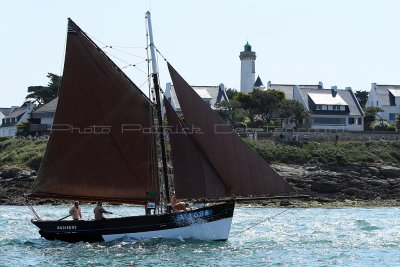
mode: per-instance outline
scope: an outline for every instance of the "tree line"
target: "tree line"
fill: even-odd
[[[294,124],[296,127],[301,124],[310,117],[310,113],[298,102],[294,100],[286,99],[285,95],[282,91],[276,90],[267,90],[255,89],[251,92],[247,94],[242,92],[238,92],[232,89],[227,89],[226,92],[230,102],[222,101],[219,105],[219,113],[227,122],[233,126],[241,126],[245,125],[249,127],[281,126],[283,124]]]

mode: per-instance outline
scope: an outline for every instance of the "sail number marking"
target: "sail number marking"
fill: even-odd
[[[204,210],[195,212],[191,213],[187,213],[179,214],[176,216],[176,221],[178,221],[191,220],[200,218],[212,215],[212,210]]]

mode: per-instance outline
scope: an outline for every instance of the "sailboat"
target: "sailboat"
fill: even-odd
[[[39,228],[39,233],[44,239],[72,242],[85,241],[89,242],[110,241],[126,237],[136,239],[159,238],[191,238],[203,240],[227,240],[229,236],[236,200],[258,198],[293,192],[292,188],[213,111],[168,62],[168,67],[181,108],[184,119],[179,117],[164,97],[162,106],[157,69],[153,64],[153,83],[156,101],[150,100],[96,44],[72,20],[68,18],[68,31],[63,74],[53,128],[37,178],[28,198],[74,200],[88,202],[102,202],[145,205],[147,212],[140,216],[115,217],[102,220],[42,220],[32,208],[35,218],[30,221]],[[174,212],[169,206],[170,198],[174,196],[192,203],[204,203],[197,208],[195,204],[180,212]],[[168,139],[171,155],[173,175],[169,175],[165,138]],[[150,15],[147,11],[152,61],[155,57]],[[165,110],[168,126],[163,126],[162,109]]]

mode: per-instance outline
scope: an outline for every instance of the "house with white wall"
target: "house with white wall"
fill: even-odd
[[[223,101],[229,102],[229,100],[226,93],[226,89],[223,83],[219,84],[221,85],[215,86],[192,86],[195,92],[214,110],[219,108],[218,105]],[[171,83],[167,83],[164,95],[171,104],[172,108],[177,112],[181,112],[180,104],[179,104],[174,87]]]
[[[364,114],[350,86],[343,89],[339,89],[335,86],[332,86],[331,89],[324,89],[321,81],[316,85],[275,84],[268,82],[266,90],[270,90],[273,89],[281,91],[285,94],[286,99],[296,100],[302,104],[306,110],[310,111],[310,121],[306,123],[312,129],[324,129],[346,131],[364,131]]]
[[[2,123],[2,119],[4,118],[11,112],[12,108],[0,108],[0,127]],[[15,106],[14,108],[16,108]]]
[[[2,122],[0,126],[0,136],[3,137],[11,136],[15,136],[17,132],[17,125],[27,121],[29,117],[31,112],[35,106],[33,103],[29,102],[25,102],[22,106],[18,107],[11,107],[10,112],[10,113],[2,118]]]
[[[29,129],[33,132],[39,132],[43,134],[47,134],[51,132],[52,127],[58,102],[58,97],[56,97],[56,98],[47,103],[40,107],[36,110],[32,112],[32,118],[37,120],[38,122],[39,123],[31,124]]]
[[[366,107],[379,107],[384,111],[377,113],[377,118],[387,120],[389,123],[394,124],[398,115],[396,114],[400,113],[400,85],[380,85],[376,83],[372,83],[370,92],[367,100]]]

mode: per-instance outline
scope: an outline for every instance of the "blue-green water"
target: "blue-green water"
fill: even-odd
[[[227,242],[205,242],[193,240],[166,240],[156,239],[144,241],[129,240],[107,243],[82,243],[72,244],[56,241],[48,241],[41,239],[35,226],[30,223],[31,216],[27,207],[9,206],[0,206],[0,266],[204,266],[400,266],[400,208],[354,208],[332,209],[315,208],[307,209],[293,209],[241,233],[248,227],[283,211],[283,209],[274,208],[236,207],[230,238]],[[39,214],[46,218],[60,218],[67,214],[69,207],[63,206],[53,207],[41,206],[36,208]],[[138,207],[115,206],[106,208],[117,214],[140,214],[144,211]],[[83,217],[92,218],[92,207],[83,207]]]

